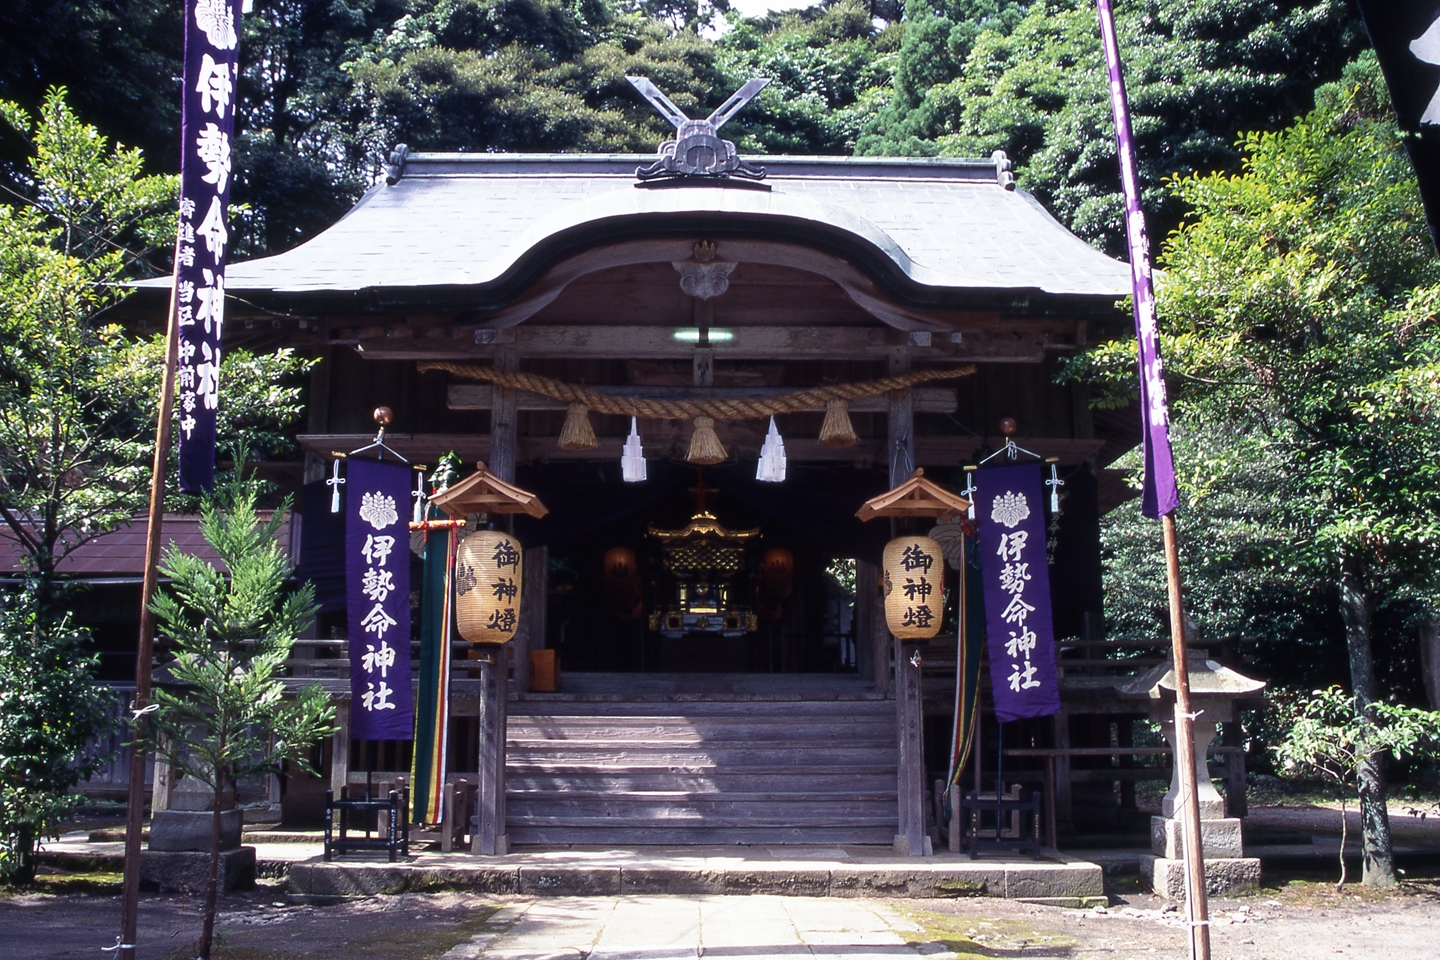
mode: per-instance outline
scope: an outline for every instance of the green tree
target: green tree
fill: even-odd
[[[22,547],[44,603],[54,584],[57,565],[83,543],[129,521],[145,504],[154,439],[161,354],[160,340],[136,341],[105,317],[105,310],[125,295],[129,278],[147,273],[173,242],[176,178],[142,175],[141,152],[114,146],[93,127],[82,123],[66,105],[64,91],[56,89],[37,118],[12,103],[0,103],[0,116],[31,148],[24,190],[0,206],[0,525]],[[262,358],[238,350],[222,362],[220,442],[252,441],[258,449],[281,449],[280,427],[299,415],[299,388],[290,381],[310,364],[285,350]]]
[[[12,103],[0,103],[0,116],[32,145],[27,193],[0,207],[0,519],[23,548],[38,579],[42,605],[46,601],[58,562],[82,542],[126,521],[143,502],[150,429],[136,421],[143,402],[133,377],[124,377],[131,344],[121,330],[98,316],[122,294],[122,285],[173,232],[174,179],[142,176],[140,151],[116,148],[67,108],[63,89],[52,91],[37,119]]]
[[[728,19],[731,29],[716,42],[717,62],[724,94],[761,75],[773,81],[722,132],[743,151],[760,153],[817,154],[845,154],[851,152],[871,106],[866,94],[889,83],[891,65],[880,49],[880,39],[867,7],[858,0],[840,0],[836,3],[759,19],[744,19],[732,13]]]
[[[1122,208],[1107,82],[1094,4],[1088,0],[1056,0],[1020,5],[973,5],[968,13],[943,14],[918,0],[910,0],[905,45],[896,72],[894,108],[873,118],[856,152],[871,154],[923,153],[950,156],[989,156],[994,149],[1005,149],[1016,163],[1017,181],[1076,233],[1118,254],[1123,251]],[[1364,39],[1353,6],[1336,0],[1141,0],[1116,6],[1117,33],[1126,68],[1140,172],[1152,237],[1163,236],[1180,221],[1184,201],[1163,189],[1164,179],[1173,174],[1237,169],[1239,158],[1234,139],[1240,130],[1275,129],[1309,106],[1310,93],[1320,83],[1334,79]],[[983,31],[969,28],[978,14]]]
[[[1293,720],[1282,741],[1275,748],[1276,758],[1285,769],[1322,776],[1345,788],[1357,787],[1357,773],[1368,757],[1379,755],[1402,759],[1408,756],[1433,755],[1440,746],[1440,712],[1419,710],[1399,704],[1376,703],[1367,716],[1355,713],[1353,698],[1337,687],[1312,692],[1311,696],[1295,704]],[[1348,823],[1346,803],[1342,792],[1341,813],[1340,877],[1336,889],[1342,889],[1347,877],[1345,857]]]
[[[81,755],[109,721],[111,699],[105,689],[93,683],[97,662],[86,631],[73,627],[65,614],[56,615],[44,608],[32,589],[22,589],[0,596],[0,882],[30,883],[33,879],[35,845],[82,800],[72,788],[92,773],[103,757]]]
[[[156,711],[147,743],[184,775],[199,780],[215,791],[208,877],[198,955],[207,960],[211,954],[217,898],[223,793],[241,777],[277,769],[285,761],[307,769],[310,746],[331,732],[334,709],[320,684],[312,684],[287,699],[282,672],[294,642],[318,610],[310,582],[291,592],[284,587],[293,570],[276,537],[285,519],[284,508],[263,522],[257,514],[255,489],[237,479],[221,485],[203,507],[200,530],[225,567],[223,571],[170,545],[160,567],[173,584],[158,593],[152,607],[158,618],[157,633],[174,655],[155,694]]]
[[[1384,700],[1375,669],[1372,623],[1377,609],[1401,597],[1421,598],[1433,612],[1440,533],[1440,408],[1434,404],[1440,379],[1440,334],[1434,318],[1440,303],[1440,264],[1429,241],[1417,188],[1373,56],[1366,53],[1337,84],[1320,89],[1315,110],[1280,132],[1244,135],[1244,173],[1184,177],[1172,189],[1194,215],[1166,241],[1158,304],[1177,420],[1200,420],[1237,439],[1217,441],[1209,459],[1192,464],[1202,476],[1243,478],[1245,445],[1265,443],[1283,481],[1274,500],[1289,539],[1272,542],[1271,567],[1286,567],[1332,584],[1342,619],[1356,714],[1369,723]],[[1366,884],[1395,882],[1380,751],[1357,762]],[[1123,394],[1133,387],[1133,344],[1112,343],[1088,357],[1103,381]]]

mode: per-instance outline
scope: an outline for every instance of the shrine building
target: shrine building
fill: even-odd
[[[1162,657],[1169,639],[1157,628],[1154,656],[1121,662],[1103,639],[1099,517],[1132,495],[1111,463],[1140,440],[1136,411],[1093,411],[1084,389],[1059,377],[1067,356],[1128,331],[1129,268],[1073,236],[1013,180],[1008,159],[743,158],[749,175],[655,175],[655,156],[410,153],[397,148],[387,174],[334,226],[290,251],[229,267],[224,343],[263,352],[286,345],[315,358],[300,439],[304,463],[260,465],[263,473],[298,495],[291,542],[302,576],[315,580],[324,612],[290,665],[297,684],[317,678],[335,695],[342,731],[320,751],[321,779],[292,775],[282,789],[288,817],[313,816],[325,788],[408,777],[410,743],[351,740],[343,571],[325,553],[338,516],[330,512],[334,458],[375,440],[374,408],[394,410],[384,443],[430,471],[446,452],[538,496],[549,513],[512,521],[524,551],[524,600],[509,651],[503,775],[495,832],[513,844],[877,843],[942,826],[933,784],[947,774],[956,685],[956,619],[949,602],[940,634],[926,644],[899,643],[887,629],[877,587],[881,548],[904,521],[859,521],[859,505],[923,469],[925,478],[961,494],[969,467],[1007,444],[1057,462],[1061,507],[1046,523],[1062,709],[1056,716],[1007,724],[999,744],[982,682],[980,734],[969,761],[990,777],[1002,746],[1007,779],[1047,793],[1050,841],[1123,825],[1137,779],[1127,762],[1076,756],[1071,748],[1123,743],[1145,706],[1118,698],[1115,686]],[[725,401],[753,404],[805,390],[936,371],[933,378],[845,401],[852,442],[824,442],[826,408],[773,415],[783,446],[783,481],[756,479],[771,419],[712,419],[721,459],[694,455],[701,417],[637,417],[646,478],[627,482],[621,465],[631,417],[581,410],[595,437],[562,443],[576,413],[567,402],[474,375],[476,369],[524,374],[646,404]],[[474,781],[482,753],[478,673],[456,636],[447,778]],[[145,288],[124,305],[131,323],[163,316],[165,289]],[[920,672],[914,704],[897,685],[897,664]]]

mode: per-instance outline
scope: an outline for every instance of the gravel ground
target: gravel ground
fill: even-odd
[[[1079,911],[988,899],[952,900],[810,901],[817,916],[855,916],[853,944],[846,941],[846,924],[830,922],[819,946],[811,946],[802,922],[799,942],[769,950],[758,942],[743,951],[743,957],[811,955],[1055,958],[1184,958],[1186,929],[1177,905],[1144,895],[1124,895],[1107,908]],[[381,897],[329,907],[288,906],[277,887],[229,896],[223,901],[217,960],[290,960],[302,957],[342,957],[360,960],[428,960],[450,952],[452,956],[642,956],[657,960],[660,956],[640,943],[632,953],[612,936],[606,951],[568,949],[536,954],[519,941],[496,942],[492,914],[521,915],[530,901],[449,893]],[[1215,960],[1303,960],[1344,957],[1384,960],[1432,960],[1440,955],[1440,884],[1408,883],[1396,891],[1379,892],[1350,887],[1338,894],[1330,884],[1292,882],[1246,899],[1215,901],[1212,910]],[[68,892],[57,894],[13,894],[0,901],[0,955],[9,960],[103,957],[99,948],[113,944],[118,926],[117,896]],[[143,960],[178,960],[186,955],[199,931],[198,903],[194,899],[148,895],[142,898],[140,956]],[[811,907],[797,898],[707,898],[737,931],[747,929],[748,900],[758,917],[781,899],[786,912],[799,917]],[[637,935],[653,938],[683,898],[656,898],[652,911],[630,899],[627,911],[652,915],[657,923]],[[898,938],[874,940],[875,916],[884,918]],[[585,913],[615,909],[615,900],[588,898]],[[696,956],[697,949],[675,942],[663,956]],[[556,916],[555,901],[541,901],[543,915]],[[553,946],[562,929],[542,930]],[[739,956],[733,948],[713,950],[714,955]]]

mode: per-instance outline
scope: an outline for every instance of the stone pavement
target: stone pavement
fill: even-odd
[[[482,957],[509,960],[679,960],[704,956],[732,958],[813,957],[852,960],[892,960],[922,956],[921,947],[906,944],[921,929],[878,901],[772,896],[708,896],[562,897],[507,904],[487,923],[485,931],[446,953],[441,960],[477,960]]]

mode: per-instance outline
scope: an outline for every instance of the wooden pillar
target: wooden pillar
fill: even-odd
[[[899,831],[894,848],[902,855],[919,856],[926,853],[926,837],[924,806],[924,765],[922,731],[921,668],[910,659],[915,650],[897,642],[896,677],[896,704],[899,733],[899,756],[897,786]]]
[[[507,482],[514,482],[515,476],[518,416],[515,390],[495,385],[492,390],[492,404],[490,414],[490,447],[488,468],[496,477]],[[494,358],[495,368],[505,370],[519,370],[519,359],[513,330],[497,331],[499,339]]]
[[[892,651],[896,648],[885,617],[884,606],[877,595],[872,605],[871,620],[871,656],[873,663],[875,686],[877,693],[887,697],[893,689],[894,672]],[[876,575],[877,579],[872,581],[872,589],[878,593],[878,569]]]
[[[913,422],[913,392],[911,388],[890,392],[889,397],[887,448],[887,458],[891,488],[909,478],[915,467],[915,450]],[[911,367],[911,358],[908,348],[899,347],[892,349],[889,358],[889,374],[893,376],[909,372]]]
[[[505,738],[508,692],[506,653],[502,646],[480,653],[480,675],[481,685],[479,709],[480,718],[477,785],[477,812],[472,828],[472,854],[488,856],[503,855],[509,852],[508,836],[505,831]]]
[[[481,692],[479,706],[479,735],[477,781],[477,819],[472,830],[472,853],[483,855],[503,855],[509,852],[505,823],[505,750],[509,685],[509,651],[501,647],[482,653],[480,661]],[[498,479],[514,482],[517,455],[518,414],[515,391],[495,385],[492,392],[489,469]],[[520,367],[513,329],[497,331],[497,346],[494,362],[497,369],[516,370]],[[516,649],[518,670],[520,651]]]
[[[348,781],[348,763],[350,751],[350,703],[347,699],[335,702],[336,713],[335,720],[336,730],[332,736],[331,749],[330,787],[336,799],[340,799]]]
[[[876,629],[875,608],[880,605],[876,586],[878,579],[878,568],[862,560],[857,560],[855,577],[856,593],[854,612],[856,665],[858,676],[865,681],[876,681],[880,666],[875,655],[875,633]]]
[[[1058,827],[1068,831],[1073,828],[1073,808],[1071,771],[1073,762],[1069,756],[1060,753],[1055,756],[1055,817]],[[1054,745],[1057,750],[1064,751],[1071,749],[1070,716],[1063,706],[1061,710],[1054,715]]]
[[[521,608],[519,624],[513,643],[513,674],[515,691],[522,695],[530,690],[530,651],[544,649],[546,645],[546,607],[548,580],[548,547],[525,549],[523,559]]]

